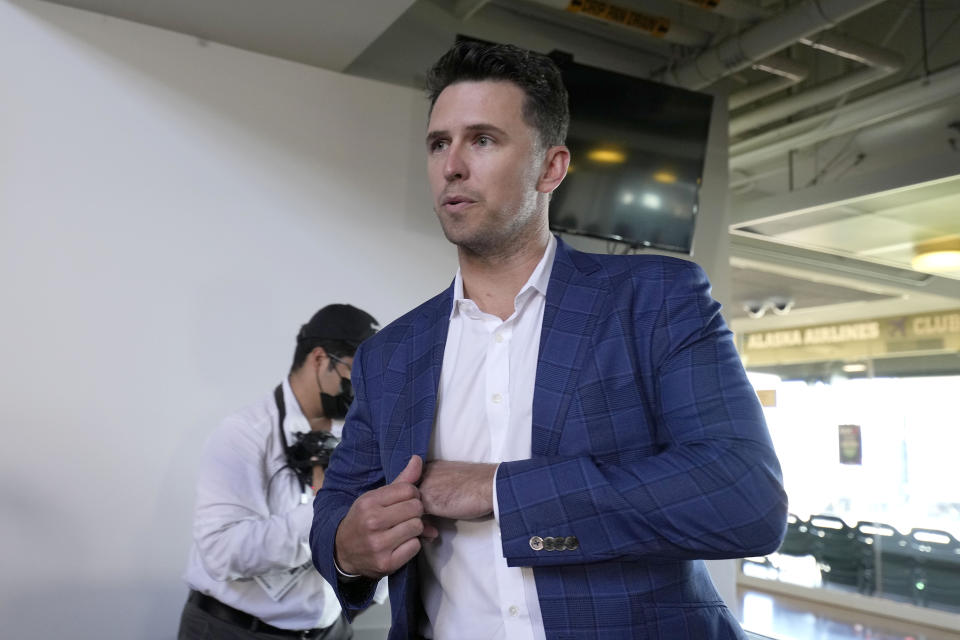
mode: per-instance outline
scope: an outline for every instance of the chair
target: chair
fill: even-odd
[[[787,528],[784,540],[777,552],[785,555],[798,556],[813,555],[814,547],[816,540],[810,529],[810,525],[808,521],[802,519],[792,513],[787,516]]]
[[[865,551],[856,534],[856,530],[848,525],[840,518],[828,515],[815,515],[810,518],[809,525],[815,541],[813,546],[814,554],[820,566],[822,579],[825,583],[855,588],[862,592],[865,587],[865,566],[864,559]]]
[[[872,523],[877,529],[873,534],[874,558],[880,558],[875,568],[875,577],[879,577],[874,583],[876,594],[893,599],[919,604],[917,563],[909,538],[890,525]]]
[[[878,590],[883,591],[881,581],[883,574],[883,568],[882,553],[884,548],[889,549],[897,545],[897,541],[903,539],[903,535],[893,526],[877,522],[859,521],[855,527],[857,538],[863,550],[864,576],[863,594],[874,595]]]
[[[925,606],[944,605],[948,608],[960,609],[960,542],[950,533],[938,530],[915,528],[908,534],[912,556],[916,563],[916,584],[918,600]]]

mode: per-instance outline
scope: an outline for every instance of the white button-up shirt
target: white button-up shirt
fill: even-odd
[[[286,458],[279,434],[277,407],[272,393],[262,400],[228,417],[210,437],[201,459],[193,528],[193,541],[184,578],[191,587],[280,628],[305,629],[329,626],[337,620],[341,609],[332,589],[312,566],[308,538],[313,516],[312,496],[308,485],[305,496],[295,474],[289,469],[284,469]],[[283,390],[286,413],[284,430],[288,444],[295,443],[294,433],[309,431],[310,427],[288,382],[284,379]],[[342,423],[334,423],[334,436],[342,429]]]
[[[464,299],[462,277],[458,270],[454,285],[454,298],[439,387],[437,416],[427,459],[487,463],[528,459],[531,455],[532,405],[546,293],[556,249],[556,239],[551,235],[546,251],[525,285],[516,296],[514,312],[507,320],[482,312],[472,300]],[[532,568],[508,567],[502,552],[499,526],[495,515],[475,520],[439,520],[439,540],[426,543],[419,557],[421,573],[421,597],[428,617],[420,633],[435,640],[480,638],[486,639],[525,640],[545,638]]]

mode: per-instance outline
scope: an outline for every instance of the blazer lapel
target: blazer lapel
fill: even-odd
[[[437,405],[437,395],[453,297],[453,285],[449,289],[439,296],[435,300],[415,322],[413,339],[414,347],[410,364],[411,372],[411,380],[410,395],[408,399],[409,455],[416,454],[425,459],[433,429]]]
[[[566,414],[576,386],[577,376],[591,340],[606,289],[602,279],[591,275],[600,269],[599,264],[567,246],[563,241],[558,239],[557,250],[548,287],[541,335],[532,413],[532,455],[537,456],[556,455]]]

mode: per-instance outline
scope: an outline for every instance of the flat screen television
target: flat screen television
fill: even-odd
[[[570,98],[571,119],[567,141],[572,157],[569,174],[553,195],[550,206],[550,226],[555,232],[583,235],[622,243],[633,249],[646,247],[690,254],[703,172],[713,96],[575,63],[568,55],[553,53],[552,57],[560,66]]]

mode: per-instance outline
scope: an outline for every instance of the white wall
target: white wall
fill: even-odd
[[[331,302],[352,302],[386,322],[447,285],[455,269],[455,253],[442,237],[430,210],[422,149],[425,103],[419,92],[348,77],[34,0],[0,0],[0,346],[3,443],[0,447],[0,493],[2,497],[0,609],[4,638],[173,638],[186,589],[180,579],[188,548],[196,464],[203,439],[226,413],[269,392],[289,367],[297,329],[318,307]]]

